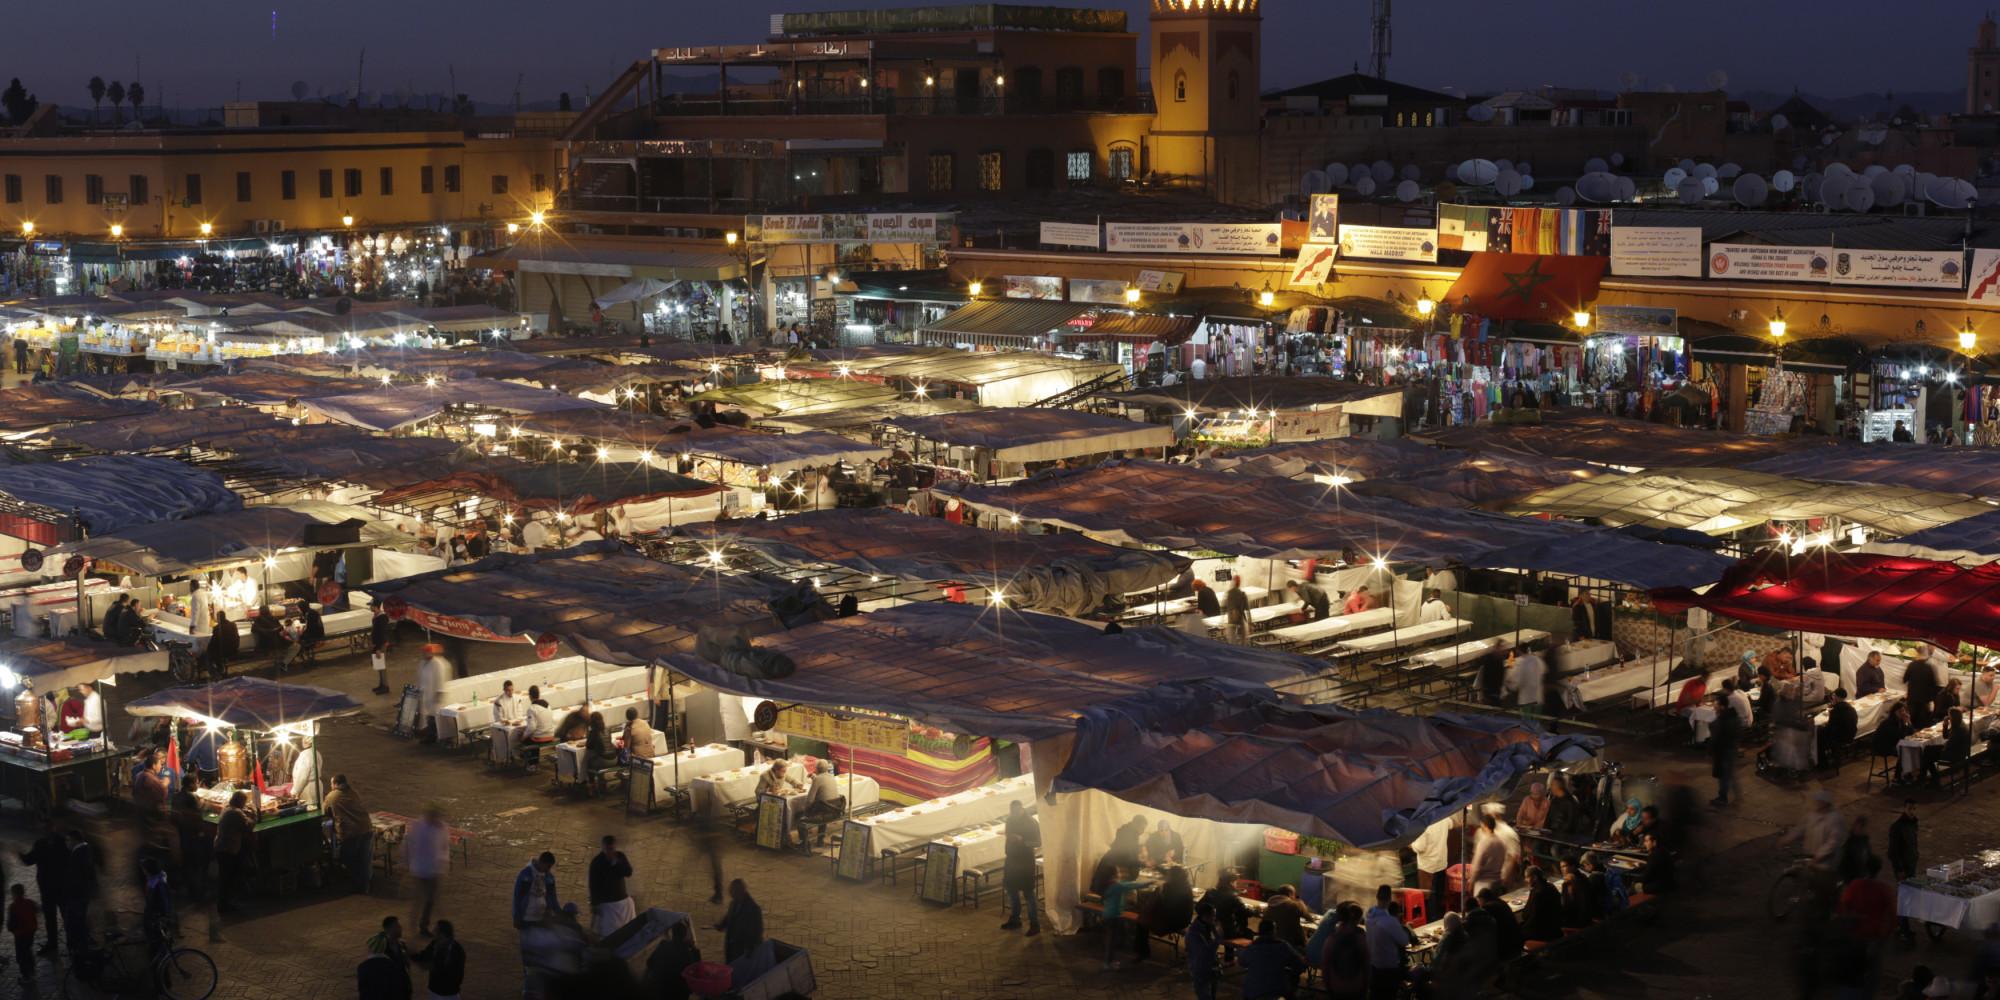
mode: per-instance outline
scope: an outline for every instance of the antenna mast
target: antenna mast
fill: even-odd
[[[1391,53],[1391,0],[1371,0],[1372,11],[1371,20],[1372,33],[1371,50],[1371,74],[1379,79],[1386,79],[1388,58]]]

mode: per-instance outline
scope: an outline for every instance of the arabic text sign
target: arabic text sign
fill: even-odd
[[[1438,235],[1435,228],[1414,228],[1341,225],[1340,230],[1340,255],[1351,258],[1428,262],[1436,262]]]
[[[1611,233],[1610,269],[1613,274],[1624,276],[1670,277],[1701,277],[1703,260],[1702,231],[1699,227],[1660,227],[1614,226]]]
[[[872,214],[867,217],[867,233],[870,240],[880,242],[937,242],[939,238],[939,216],[932,214]]]
[[[1086,224],[1055,222],[1041,222],[1039,242],[1047,245],[1084,247],[1095,249],[1100,246],[1100,232],[1097,224]]]
[[[1811,282],[1824,283],[1829,279],[1832,251],[1830,247],[1799,247],[1723,244],[1717,243],[1708,248],[1709,277],[1738,280]]]
[[[1299,256],[1291,271],[1288,284],[1295,287],[1315,287],[1326,282],[1331,274],[1339,249],[1337,243],[1307,243],[1301,248]]]
[[[1106,223],[1105,228],[1105,249],[1110,252],[1239,255],[1277,255],[1281,250],[1282,226],[1276,223],[1222,224],[1189,223]]]
[[[1961,289],[1964,278],[1964,257],[1961,251],[1932,252],[1852,249],[1836,249],[1833,253],[1832,281],[1836,284]]]

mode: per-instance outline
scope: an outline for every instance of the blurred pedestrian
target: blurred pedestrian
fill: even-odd
[[[68,846],[65,836],[52,820],[45,820],[43,834],[37,838],[30,850],[19,855],[22,861],[36,868],[37,889],[42,909],[46,916],[46,942],[40,953],[47,955],[57,955],[61,905],[64,894],[64,876],[67,864]]]
[[[331,816],[339,861],[347,870],[353,892],[363,894],[368,892],[372,876],[372,860],[374,833],[371,816],[344,773],[334,775],[332,792],[325,799],[325,810]]]
[[[715,925],[715,929],[724,932],[724,962],[733,962],[755,949],[764,939],[764,923],[761,907],[750,894],[744,881],[740,878],[731,881],[728,887],[729,905],[722,919]]]
[[[626,880],[634,874],[630,861],[617,847],[617,837],[606,834],[602,839],[600,852],[591,859],[587,876],[589,900],[592,911],[594,933],[601,938],[614,932],[632,920],[636,914],[635,906],[627,889]]]
[[[431,918],[441,887],[441,881],[449,863],[449,827],[444,823],[442,810],[434,804],[426,807],[422,817],[409,828],[404,838],[405,863],[418,886],[417,921],[419,935],[431,936]]]

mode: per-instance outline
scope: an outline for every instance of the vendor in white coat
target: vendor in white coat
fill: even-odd
[[[1505,691],[1513,693],[1520,713],[1525,717],[1530,716],[1539,711],[1544,699],[1544,686],[1546,671],[1546,663],[1537,652],[1534,645],[1530,644],[1520,652],[1508,674],[1505,684]]]
[[[104,731],[104,709],[102,696],[95,689],[95,684],[86,682],[78,684],[78,697],[82,704],[82,728],[87,729],[92,736],[101,736]]]
[[[493,725],[514,725],[526,721],[529,704],[528,698],[516,693],[514,682],[506,679],[503,683],[502,692],[493,699]]]
[[[1441,598],[1440,590],[1431,589],[1426,592],[1425,599],[1420,608],[1419,617],[1420,624],[1441,621],[1447,621],[1453,618],[1453,614],[1450,608]]]
[[[443,685],[451,676],[451,664],[445,659],[443,646],[438,644],[425,644],[423,651],[425,655],[417,670],[417,685],[419,696],[419,712],[418,727],[422,729],[433,725],[439,705],[439,698]]]
[[[292,793],[306,809],[315,810],[320,808],[322,800],[320,757],[312,737],[308,736],[301,739],[301,748],[291,765],[290,778]]]

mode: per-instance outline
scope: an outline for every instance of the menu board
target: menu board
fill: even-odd
[[[934,842],[927,845],[919,895],[924,901],[948,905],[956,901],[958,865],[958,848],[953,845]]]
[[[782,797],[768,794],[760,794],[758,803],[755,842],[758,847],[777,850],[785,848],[786,838],[785,826],[786,804]]]
[[[849,818],[844,824],[835,864],[835,877],[853,881],[862,881],[866,879],[869,866],[872,843],[872,828],[864,823]]]
[[[909,725],[904,719],[832,712],[801,706],[792,706],[779,711],[774,729],[779,732],[832,744],[851,747],[857,746],[900,754],[908,749]]]

